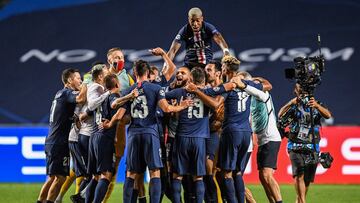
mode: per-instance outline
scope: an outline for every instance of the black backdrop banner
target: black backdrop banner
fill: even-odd
[[[125,51],[126,67],[130,69],[133,61],[140,58],[162,67],[161,58],[150,55],[147,49],[159,46],[168,49],[177,32],[187,21],[187,12],[192,7],[201,7],[205,20],[215,25],[229,44],[232,53],[242,61],[242,70],[248,70],[252,75],[266,77],[273,85],[272,95],[277,110],[294,96],[292,92],[294,83],[285,79],[284,69],[293,66],[293,58],[300,55],[317,55],[317,34],[321,33],[322,49],[326,61],[322,84],[316,89],[315,96],[329,107],[333,114],[335,124],[360,124],[360,110],[357,104],[360,99],[358,87],[360,72],[360,59],[358,53],[360,46],[360,2],[345,0],[250,1],[246,2],[225,0],[219,1],[170,1],[162,0],[144,1],[134,0],[130,1],[92,0],[68,1],[63,5],[44,4],[44,0],[36,1],[42,4],[29,6],[26,0],[9,2],[0,12],[0,49],[1,75],[0,86],[2,94],[0,98],[0,124],[31,123],[47,123],[52,100],[57,90],[62,89],[61,76],[62,70],[67,67],[76,67],[84,73],[90,69],[91,63],[97,60],[106,61],[106,51],[112,47],[120,47]],[[183,48],[174,60],[180,67],[184,57]],[[221,58],[222,52],[214,44],[215,58]]]

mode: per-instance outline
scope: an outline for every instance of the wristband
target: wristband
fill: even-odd
[[[223,53],[227,52],[231,53],[230,52],[228,48],[224,48],[222,51],[223,51]]]

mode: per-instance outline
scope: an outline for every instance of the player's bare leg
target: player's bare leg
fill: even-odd
[[[48,194],[46,200],[48,200],[54,202],[60,191],[62,186],[66,179],[66,177],[64,176],[59,175],[55,175],[54,179],[48,192]]]
[[[44,184],[41,189],[40,192],[38,199],[39,202],[42,202],[46,200],[48,193],[49,190],[55,178],[54,176],[49,176]]]

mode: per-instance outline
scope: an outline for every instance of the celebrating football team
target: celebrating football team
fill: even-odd
[[[132,70],[124,68],[125,58],[121,48],[110,48],[107,54],[107,63],[96,62],[82,80],[79,70],[70,68],[64,70],[61,77],[64,87],[55,94],[50,113],[50,130],[45,142],[46,166],[48,178],[41,189],[37,202],[62,202],[62,197],[77,176],[76,194],[71,196],[72,202],[107,202],[113,189],[117,174],[122,173],[126,175],[121,199],[125,203],[145,202],[160,203],[165,196],[174,203],[187,202],[212,202],[256,202],[245,185],[243,177],[254,144],[258,144],[257,161],[259,178],[269,202],[283,202],[279,186],[273,174],[277,167],[277,158],[281,141],[281,137],[276,125],[277,120],[270,93],[273,85],[263,77],[253,77],[248,73],[240,70],[240,61],[232,55],[227,43],[217,28],[204,20],[202,12],[199,8],[191,8],[188,13],[188,23],[181,28],[175,37],[168,52],[159,47],[148,50],[151,54],[162,58],[164,66],[160,69],[139,58],[133,65]],[[183,66],[177,68],[172,61],[183,43],[186,53]],[[224,51],[222,61],[213,60],[212,40]],[[126,159],[126,171],[117,171],[121,157]],[[150,178],[148,191],[145,191],[144,176],[148,171]],[[303,202],[300,197],[298,202]]]

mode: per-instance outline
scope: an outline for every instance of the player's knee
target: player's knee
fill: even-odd
[[[237,171],[236,174],[236,176],[242,176],[243,175],[241,171]]]
[[[137,174],[134,172],[127,171],[126,175],[127,175],[128,178],[135,179]]]
[[[271,178],[272,178],[272,174],[270,170],[262,169],[264,170],[261,170],[260,174],[262,177],[266,182],[270,182]]]
[[[155,170],[150,170],[150,178],[160,178],[160,170],[158,169],[153,169]]]
[[[176,173],[173,173],[173,179],[176,179],[181,181],[183,177]]]
[[[225,171],[224,173],[224,177],[227,179],[232,178],[232,171]]]
[[[197,181],[203,180],[203,177],[201,176],[193,176],[193,180],[194,182]]]
[[[103,172],[101,175],[101,179],[106,179],[110,182],[112,178],[112,173],[110,172]]]
[[[61,185],[65,182],[66,178],[65,176],[64,176],[59,175],[55,176],[54,182],[55,180],[57,184],[61,184]]]
[[[295,176],[296,183],[297,182],[304,182],[304,174],[299,174]]]

